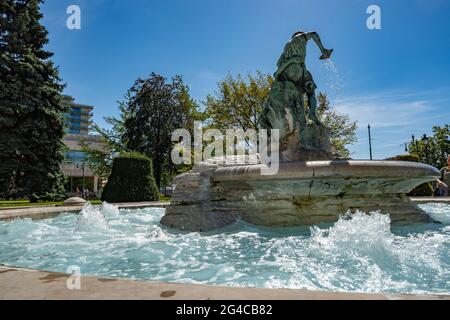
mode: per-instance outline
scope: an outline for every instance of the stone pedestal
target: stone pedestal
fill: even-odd
[[[305,225],[336,221],[340,215],[349,210],[360,210],[367,212],[379,210],[390,215],[393,222],[412,222],[429,220],[428,216],[404,195],[421,183],[436,179],[440,174],[434,167],[418,163],[397,161],[341,161],[303,161],[281,162],[278,174],[269,176],[261,175],[262,164],[224,166],[205,164],[196,165],[192,171],[176,177],[175,182],[176,187],[170,205],[161,221],[164,225],[186,231],[206,231],[226,226],[239,219],[257,225],[273,227],[281,227]]]

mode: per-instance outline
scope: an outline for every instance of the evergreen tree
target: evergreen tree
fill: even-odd
[[[64,191],[63,182],[64,178],[60,169],[60,163],[63,158],[62,154],[64,129],[63,113],[65,109],[61,103],[61,92],[64,87],[60,83],[57,69],[49,58],[53,55],[44,49],[44,45],[48,43],[47,30],[39,22],[42,17],[39,6],[43,0],[0,0],[0,193],[0,197],[28,198],[34,202],[38,200],[54,200],[62,197]]]

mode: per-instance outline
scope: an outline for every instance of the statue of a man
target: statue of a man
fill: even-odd
[[[328,59],[333,51],[324,48],[317,33],[299,31],[294,33],[291,40],[286,44],[277,64],[277,70],[274,75],[274,81],[271,87],[268,98],[263,107],[258,122],[260,129],[279,129],[280,157],[286,161],[332,159],[330,145],[329,130],[319,121],[316,113],[317,103],[315,92],[316,86],[311,74],[307,69],[305,64],[307,41],[313,39],[320,49],[322,54],[320,59]],[[308,117],[305,112],[304,97],[305,93],[308,99],[309,111]]]
[[[308,40],[313,39],[321,51],[322,55],[320,59],[324,60],[330,57],[333,50],[325,49],[321,42],[319,35],[315,32],[307,32],[299,31],[294,33],[291,40],[285,45],[284,50],[277,63],[278,70],[275,72],[274,76],[276,81],[289,81],[293,82],[301,93],[305,93],[307,95],[309,108],[309,118],[316,123],[319,123],[316,113],[317,102],[315,92],[316,86],[311,74],[307,69],[305,64],[306,56],[306,49]]]

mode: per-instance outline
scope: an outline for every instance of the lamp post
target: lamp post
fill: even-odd
[[[424,134],[421,140],[423,143],[425,147],[425,151],[426,163],[429,164],[429,139],[426,134]]]
[[[412,143],[415,147],[417,155],[419,156],[419,149],[418,142],[415,138],[414,133],[412,136]]]
[[[82,192],[84,198],[85,196],[85,163],[83,162],[81,163],[82,175]],[[80,168],[80,164],[78,164],[76,166],[78,170]]]
[[[369,145],[369,150],[370,160],[374,159],[372,157],[372,146],[371,131],[371,127],[369,123],[368,125],[368,129]]]
[[[84,192],[85,194],[85,165],[83,161],[82,163],[82,181],[83,195],[85,198]]]

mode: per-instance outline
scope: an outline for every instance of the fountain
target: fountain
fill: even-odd
[[[279,171],[273,175],[262,174],[267,164],[262,163],[233,165],[219,164],[217,159],[210,159],[195,165],[191,171],[177,176],[174,181],[176,187],[170,203],[161,221],[163,225],[187,231],[206,231],[226,226],[239,219],[257,225],[275,227],[306,225],[337,221],[340,215],[348,211],[362,210],[366,212],[377,211],[389,213],[393,222],[415,222],[429,220],[428,215],[412,202],[405,194],[422,183],[436,179],[440,175],[436,168],[423,164],[398,161],[373,161],[337,160],[330,148],[329,131],[316,117],[316,85],[305,65],[307,40],[313,39],[323,53],[320,59],[329,59],[333,51],[324,48],[317,32],[295,32],[277,62],[277,69],[268,99],[259,118],[260,129],[279,129]],[[306,94],[308,109],[303,103]]]

